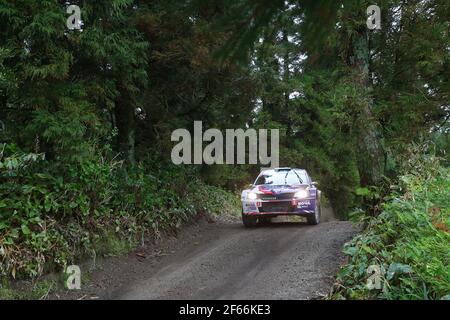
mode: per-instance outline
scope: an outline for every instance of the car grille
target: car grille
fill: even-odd
[[[294,195],[294,193],[281,193],[283,194],[269,195],[271,194],[265,195],[267,194],[262,194],[258,195],[258,198],[262,200],[280,200],[293,199]]]
[[[288,201],[285,201],[281,202],[276,202],[262,203],[261,212],[290,212],[292,207],[290,202]]]

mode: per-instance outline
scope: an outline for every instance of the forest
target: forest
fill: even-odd
[[[421,298],[439,299],[450,296],[449,278],[450,176],[449,166],[450,136],[450,3],[445,0],[224,0],[13,0],[0,0],[0,276],[5,287],[7,281],[36,278],[63,268],[84,257],[127,253],[146,237],[157,238],[166,233],[173,233],[197,216],[225,214],[240,215],[239,193],[259,173],[260,164],[206,164],[178,165],[171,162],[172,132],[180,127],[192,132],[196,121],[202,121],[203,129],[279,129],[280,166],[306,168],[313,175],[338,218],[363,221],[367,228],[343,250],[351,258],[338,277],[332,298]],[[366,282],[362,271],[373,258],[391,265],[387,278],[393,290],[375,295],[361,287]],[[81,28],[71,30],[66,26],[68,3],[81,7]],[[368,29],[366,8],[371,4],[381,7],[381,27]],[[415,243],[414,249],[402,246]],[[426,260],[432,267],[423,267]]]

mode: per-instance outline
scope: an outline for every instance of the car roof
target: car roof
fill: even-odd
[[[271,172],[289,171],[291,170],[298,171],[307,172],[305,171],[307,170],[298,168],[284,167],[279,167],[275,168],[265,169],[260,172],[260,174],[263,174]]]

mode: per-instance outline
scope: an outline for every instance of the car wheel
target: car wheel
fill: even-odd
[[[316,201],[315,209],[313,214],[308,215],[307,218],[308,224],[312,225],[316,225],[320,223],[321,209],[320,204]]]
[[[242,221],[244,225],[244,226],[248,228],[256,226],[257,222],[257,218],[249,215],[242,214]]]

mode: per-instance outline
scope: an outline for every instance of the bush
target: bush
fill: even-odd
[[[145,234],[158,238],[161,233],[175,230],[184,222],[197,215],[207,215],[215,213],[229,213],[236,214],[238,210],[238,201],[235,196],[219,188],[206,185],[197,178],[194,171],[159,162],[155,159],[146,163],[141,163],[130,169],[123,166],[121,161],[108,160],[100,155],[95,159],[65,166],[61,163],[47,162],[43,154],[24,153],[12,145],[1,145],[0,153],[0,275],[16,277],[36,277],[45,272],[64,267],[85,256],[94,256],[100,254],[120,254],[134,247]]]
[[[349,258],[348,264],[343,267],[339,273],[331,298],[338,299],[443,299],[450,298],[450,268],[449,264],[450,254],[449,248],[450,240],[449,228],[450,224],[450,168],[437,169],[434,158],[431,165],[425,173],[423,165],[414,165],[419,171],[410,169],[410,173],[401,177],[398,191],[392,193],[390,200],[383,205],[382,212],[379,216],[372,218],[365,218],[368,225],[364,232],[356,237],[344,247],[344,252]],[[367,268],[372,265],[380,266],[382,290],[369,289],[366,284],[368,276]]]

